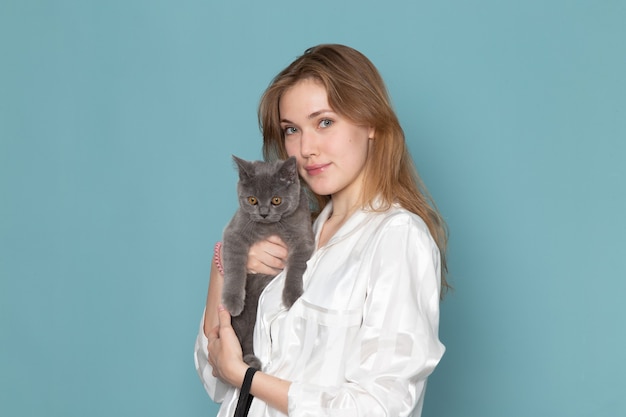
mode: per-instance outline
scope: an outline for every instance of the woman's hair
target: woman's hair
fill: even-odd
[[[345,45],[323,44],[308,49],[291,64],[275,77],[261,98],[258,114],[259,122],[263,135],[263,153],[266,160],[284,159],[288,157],[285,146],[284,133],[280,124],[279,103],[282,96],[287,90],[303,79],[314,79],[326,88],[329,104],[334,111],[357,125],[373,127],[375,131],[366,166],[363,194],[363,203],[376,210],[385,210],[395,203],[420,216],[426,223],[440,250],[442,269],[442,296],[449,287],[446,280],[446,261],[447,227],[419,176],[406,146],[404,134],[392,106],[383,80],[375,66],[361,53]],[[331,197],[313,195],[317,203],[317,210],[322,210]],[[372,203],[379,196],[382,200],[382,206],[372,207]]]

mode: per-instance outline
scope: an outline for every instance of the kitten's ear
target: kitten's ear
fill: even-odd
[[[249,178],[253,176],[255,172],[253,164],[250,162],[239,158],[232,154],[232,157],[238,168],[239,172],[239,176],[240,180],[244,180]]]
[[[285,182],[289,184],[293,184],[297,181],[298,175],[296,162],[296,158],[292,156],[283,162],[283,164],[279,170],[278,173],[280,180]]]

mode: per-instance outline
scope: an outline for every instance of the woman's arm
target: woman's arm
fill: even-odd
[[[220,319],[218,315],[224,278],[218,266],[222,254],[217,247],[217,254],[211,263],[210,277],[203,320],[196,342],[195,353],[195,361],[197,370],[204,385],[211,398],[220,403],[229,386],[217,379],[220,374],[219,367],[212,363],[213,356],[209,357],[209,341],[208,337],[214,330],[218,336]],[[273,236],[252,246],[249,253],[247,268],[249,272],[255,272],[267,274],[277,274],[284,267],[287,254],[286,246],[280,238]],[[251,389],[252,394],[256,396],[258,391],[259,398],[265,398],[269,404],[279,409],[287,409],[281,407],[280,402],[263,393],[264,389],[269,394],[278,393],[281,380],[274,378],[276,382],[258,373],[254,377]],[[234,361],[229,362],[236,365],[245,365],[239,381],[237,377],[237,367],[233,368],[235,376],[228,379],[220,376],[220,379],[230,385],[240,387],[247,367],[237,356],[237,352],[241,352],[240,345],[233,332],[234,341],[224,350],[231,355],[235,352]],[[228,315],[228,322],[230,328],[230,315]],[[262,386],[258,381],[263,380]],[[214,352],[214,356],[219,354]]]
[[[221,302],[221,297],[224,278],[216,264],[216,260],[214,257],[214,260],[211,264],[210,277],[206,302],[206,306],[204,316],[204,323],[203,327],[204,333],[207,337],[211,329],[212,329],[220,323],[217,314],[217,309]]]
[[[220,303],[221,294],[223,282],[223,277],[215,263],[215,257],[211,263],[209,287],[206,300],[206,305],[199,331],[196,339],[194,351],[194,360],[196,369],[201,380],[210,398],[217,402],[222,402],[230,387],[217,379],[213,374],[213,370],[209,363],[208,352],[207,348],[208,342],[207,336],[210,332],[211,328],[218,324],[217,307]]]
[[[220,323],[208,333],[208,359],[213,369],[214,376],[229,384],[238,388],[242,386],[245,374],[248,366],[242,359],[242,354],[238,339],[231,325],[231,315],[221,306],[215,311]],[[250,390],[251,394],[284,414],[288,414],[288,393],[291,382],[260,372],[255,372]]]
[[[284,268],[287,255],[287,249],[285,243],[277,236],[271,236],[265,240],[258,242],[251,247],[249,251],[247,269],[249,273],[258,273],[270,275],[276,275]],[[215,255],[211,264],[210,278],[206,302],[204,322],[204,332],[207,336],[209,331],[219,324],[217,314],[217,309],[221,302],[221,297],[224,278],[221,271],[221,245],[216,245],[215,251]]]

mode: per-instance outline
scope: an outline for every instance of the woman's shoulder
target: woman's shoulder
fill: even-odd
[[[383,240],[390,239],[398,239],[398,238],[421,241],[423,245],[437,247],[436,243],[425,221],[418,215],[408,210],[397,204],[394,204],[384,211],[374,211],[370,213],[371,218],[377,220],[371,223],[376,225],[374,235]]]
[[[384,211],[373,211],[373,215],[380,218],[380,224],[388,227],[401,226],[413,228],[429,233],[428,227],[423,219],[418,215],[404,208],[398,204],[394,204]]]

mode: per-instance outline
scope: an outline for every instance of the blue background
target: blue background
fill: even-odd
[[[450,277],[456,289],[442,304],[441,337],[449,350],[428,384],[425,417],[625,416],[626,222],[626,1],[612,0],[341,1],[292,2],[166,0],[54,1],[1,0],[0,11],[0,412],[2,416],[209,416],[217,409],[205,394],[194,369],[192,351],[206,292],[212,247],[235,208],[235,174],[230,154],[252,159],[260,158],[260,136],[256,122],[256,108],[260,95],[273,76],[309,46],[325,42],[346,43],[362,51],[378,66],[388,85],[415,161],[450,226]]]

